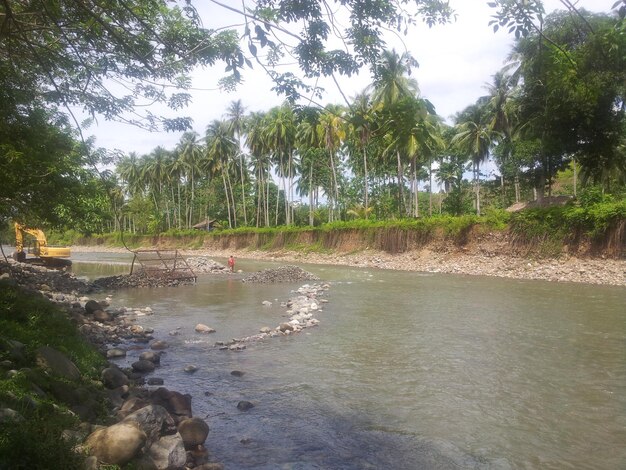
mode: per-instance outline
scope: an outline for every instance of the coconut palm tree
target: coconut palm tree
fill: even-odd
[[[132,196],[142,192],[144,188],[141,174],[142,172],[140,159],[135,152],[131,152],[128,156],[123,157],[116,167],[116,171],[125,184],[128,193]]]
[[[245,163],[245,154],[242,148],[242,136],[245,129],[245,108],[240,100],[236,100],[231,102],[227,109],[226,116],[225,116],[239,148],[238,154],[239,158],[239,172],[241,188],[242,207],[244,219],[244,224],[248,226],[244,180],[248,178],[244,176],[244,172],[247,173],[247,167]]]
[[[186,204],[186,219],[185,224],[188,229],[193,225],[193,213],[195,202],[195,197],[196,175],[199,175],[201,159],[203,150],[201,142],[199,140],[199,135],[195,132],[185,132],[181,138],[176,148],[179,158],[184,165],[185,177],[188,187],[188,192],[190,196],[190,201],[187,206],[187,197],[185,198]]]
[[[309,225],[314,225],[314,216],[319,196],[319,189],[323,188],[327,195],[332,194],[332,185],[328,177],[330,160],[319,130],[321,111],[317,108],[308,108],[302,110],[300,114],[300,122],[297,129],[296,139],[300,158],[299,170],[300,178],[298,182],[297,190],[300,196],[309,195]]]
[[[264,113],[256,112],[258,113],[251,113],[247,118],[245,123],[246,135],[246,144],[250,152],[251,161],[256,181],[257,210],[256,215],[256,226],[259,227],[261,223],[261,216],[263,214],[264,226],[268,227],[270,225],[269,212],[269,189],[268,178],[270,177],[271,163],[269,157],[269,150],[266,144],[265,138],[265,127],[266,117]]]
[[[149,189],[152,196],[156,212],[160,220],[164,212],[168,228],[170,227],[168,200],[166,195],[163,190],[168,178],[168,167],[169,152],[163,147],[159,146],[144,158],[144,162],[142,166],[141,176],[145,184]],[[165,207],[161,208],[160,201],[164,202]]]
[[[519,69],[512,74],[507,73],[511,68],[518,64],[512,63],[496,73],[491,84],[487,86],[488,93],[488,101],[486,105],[488,124],[489,128],[495,133],[495,139],[499,149],[496,153],[500,173],[502,197],[504,198],[505,191],[504,182],[505,169],[510,160],[518,114],[517,86],[519,78]],[[515,174],[515,192],[516,202],[519,202],[520,193],[519,186],[519,169]]]
[[[400,102],[418,96],[419,90],[416,80],[410,78],[411,69],[418,65],[414,58],[406,51],[400,55],[394,50],[383,52],[380,59],[375,66],[375,74],[373,84],[373,98],[374,108],[379,112],[385,113],[389,116],[395,106]],[[395,153],[397,168],[398,192],[399,202],[398,206],[401,211],[404,203],[404,183],[403,179],[404,169],[400,148],[396,148]],[[387,146],[388,151],[395,150]]]
[[[237,225],[236,210],[232,194],[232,186],[230,183],[230,175],[229,168],[231,159],[237,152],[237,144],[233,137],[230,127],[226,121],[215,120],[207,126],[205,135],[206,143],[206,153],[207,167],[211,167],[221,174],[222,179],[230,228]]]
[[[276,172],[281,179],[283,183],[285,211],[285,222],[288,226],[292,221],[290,203],[293,199],[294,152],[296,145],[296,122],[292,107],[287,102],[281,106],[273,109],[269,111],[266,117],[266,123],[264,135],[264,139],[268,147],[272,152],[276,165]],[[279,202],[277,198],[276,223],[278,225],[278,206]]]
[[[353,100],[348,116],[349,126],[348,136],[347,140],[350,147],[357,149],[361,152],[363,167],[364,190],[363,193],[363,204],[365,217],[367,218],[369,213],[369,194],[368,181],[369,181],[367,151],[372,137],[374,121],[374,112],[371,97],[371,95],[364,91],[357,95]]]
[[[457,116],[456,133],[451,142],[472,160],[473,176],[475,188],[476,211],[479,216],[481,214],[480,205],[480,164],[486,160],[495,135],[485,118],[486,118],[484,105],[476,104],[468,107]]]
[[[339,189],[337,173],[338,169],[337,152],[345,140],[346,134],[346,125],[344,117],[344,108],[338,105],[328,105],[324,108],[324,112],[320,115],[317,130],[318,137],[323,144],[328,153],[332,177],[332,196],[329,197],[330,202],[329,221],[335,220],[335,210],[340,220],[340,208]]]

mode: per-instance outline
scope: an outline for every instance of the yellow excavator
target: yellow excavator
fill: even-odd
[[[15,223],[16,249],[12,256],[17,261],[24,262],[28,261],[53,266],[67,266],[71,265],[71,261],[67,258],[71,257],[70,249],[66,247],[53,247],[48,245],[46,237],[43,231],[39,229],[29,227],[17,222]],[[34,245],[30,251],[36,258],[28,258],[24,246],[25,235],[29,235],[35,238]]]

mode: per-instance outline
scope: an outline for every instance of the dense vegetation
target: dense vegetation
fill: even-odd
[[[495,74],[487,94],[456,115],[453,125],[446,125],[409,75],[416,62],[409,54],[384,49],[384,29],[388,26],[410,27],[419,16],[429,24],[448,21],[453,13],[444,1],[416,1],[414,11],[400,9],[394,2],[380,2],[379,8],[357,2],[342,2],[342,11],[354,21],[341,33],[327,23],[322,2],[259,1],[246,13],[244,29],[204,29],[198,13],[189,2],[176,6],[164,2],[135,0],[116,4],[104,13],[99,2],[42,2],[4,2],[0,40],[1,73],[0,171],[6,184],[0,185],[0,223],[7,226],[11,219],[76,230],[85,235],[123,230],[141,235],[188,229],[202,221],[216,220],[221,228],[311,226],[354,219],[391,220],[441,215],[481,214],[519,202],[557,195],[579,196],[582,189],[623,200],[626,178],[625,42],[624,2],[616,2],[615,11],[597,15],[573,8],[544,17],[541,2],[493,1],[493,28],[507,27],[517,38],[509,64]],[[147,114],[139,115],[137,105],[146,98],[178,110],[188,101],[189,72],[195,67],[225,62],[224,88],[234,87],[254,61],[267,69],[286,102],[264,112],[246,113],[244,104],[237,100],[200,134],[191,129],[192,122],[182,115],[174,119]],[[92,147],[75,115],[76,106],[93,117],[102,116],[156,129],[187,130],[174,149],[157,148],[146,155],[118,155]],[[350,75],[363,66],[371,69],[372,85],[342,105],[304,105],[301,94],[317,94],[311,83],[317,76]],[[287,52],[297,58],[302,76],[273,71]],[[334,33],[351,39],[347,51],[328,49]],[[276,37],[299,38],[294,47]],[[298,36],[292,31],[296,24],[304,28]],[[213,2],[241,15],[239,9]]]
[[[94,400],[103,393],[91,381],[99,378],[99,372],[105,364],[104,358],[81,337],[65,313],[41,296],[26,292],[9,282],[2,280],[0,284],[0,349],[1,374],[0,379],[0,402],[18,412],[23,419],[18,423],[5,417],[0,422],[0,467],[8,468],[80,468],[83,457],[73,451],[74,441],[70,438],[61,438],[63,430],[75,428],[81,420],[78,416],[68,411],[70,404],[63,401],[62,397],[79,393]],[[73,360],[84,378],[77,382],[47,374],[36,366],[36,350],[42,346],[51,346]],[[101,398],[101,419],[106,416],[105,401]]]

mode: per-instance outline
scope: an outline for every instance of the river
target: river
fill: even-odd
[[[155,336],[171,344],[154,376],[163,377],[167,388],[191,394],[194,416],[205,417],[211,428],[206,444],[213,459],[232,469],[626,469],[626,288],[454,275],[439,275],[301,264],[331,285],[323,311],[315,314],[322,324],[296,335],[249,343],[245,352],[219,351],[213,343],[254,334],[263,326],[276,327],[283,319],[284,309],[279,306],[299,284],[255,285],[241,283],[238,276],[201,275],[196,285],[174,288],[121,290],[113,293],[113,306],[150,306],[155,314],[141,320],[141,324],[155,329]],[[79,275],[90,277],[127,272],[129,258],[119,254],[77,254],[73,270]],[[248,272],[279,264],[240,260],[236,267]],[[195,334],[194,327],[200,321],[218,330],[212,335]],[[245,413],[235,408],[239,400],[248,400],[256,406]],[[191,363],[200,369],[191,376],[182,370]],[[124,365],[135,360],[141,351],[130,351]],[[270,308],[261,304],[265,299],[274,302]],[[241,378],[230,374],[235,370],[245,373]]]

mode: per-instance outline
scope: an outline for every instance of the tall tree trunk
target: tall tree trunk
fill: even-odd
[[[230,197],[230,202],[232,205],[232,209],[233,225],[236,229],[237,225],[237,220],[236,207],[232,185],[228,171],[226,173],[226,177],[228,190]]]
[[[574,158],[572,162],[573,164],[573,194],[575,198],[577,195],[577,166],[576,161]]]
[[[338,206],[339,202],[339,193],[338,186],[337,175],[334,156],[334,151],[329,151],[330,157],[331,167],[333,179],[334,194],[333,199],[334,199],[333,204],[331,209],[332,217],[331,221],[335,219],[334,214],[335,206],[339,207]],[[341,220],[341,216],[339,212],[337,220]]]
[[[368,175],[367,156],[367,152],[365,146],[363,148],[364,177],[364,200],[365,214],[365,218],[368,219],[368,215],[369,211],[368,212],[369,204],[368,195],[369,191],[368,184]]]
[[[432,185],[433,181],[432,176],[432,160],[429,156],[429,216],[432,217],[432,194],[433,196],[432,189]]]
[[[309,179],[309,225],[312,226],[314,221],[313,218],[313,182],[312,184],[313,178],[313,163],[310,164]]]
[[[264,181],[266,194],[265,199],[265,226],[268,227],[270,226],[270,220],[269,203],[270,189],[270,185],[268,180],[267,175],[269,175],[269,170],[268,172],[264,174]],[[268,166],[268,171],[269,169],[269,164]]]
[[[404,209],[406,205],[404,203],[404,197],[402,172],[402,165],[401,160],[400,153],[401,152],[397,151],[397,178],[398,182],[399,194],[398,199],[399,197],[398,206],[399,214],[402,218],[402,216],[406,215]]]
[[[229,228],[233,228],[231,217],[231,208],[229,198],[229,194],[226,180],[226,176],[222,170],[222,178],[223,182],[224,192],[226,199],[227,212],[228,214]]]
[[[475,162],[475,177],[476,207],[476,211],[478,216],[482,215],[481,214],[480,199],[480,172],[479,167],[480,163],[478,162],[479,161]]]
[[[241,187],[242,205],[243,209],[244,223],[247,227],[248,223],[247,217],[246,200],[245,196],[244,177],[244,163],[243,152],[240,151],[240,165]],[[241,147],[241,141],[240,143],[240,149]]]

